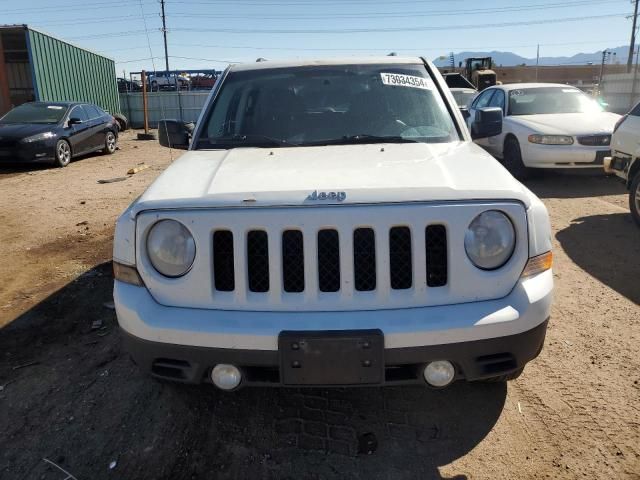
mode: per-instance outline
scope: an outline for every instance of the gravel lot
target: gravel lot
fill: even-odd
[[[515,383],[503,384],[457,384],[445,390],[414,388],[310,390],[247,389],[227,395],[209,386],[188,387],[158,382],[140,374],[121,350],[115,314],[110,306],[112,278],[109,266],[114,219],[171,161],[171,153],[153,143],[136,141],[131,131],[121,137],[121,149],[114,156],[90,156],[62,169],[36,167],[0,170],[0,328],[0,411],[0,479],[63,479],[67,476],[43,458],[53,462],[79,479],[311,478],[476,479],[517,478],[640,478],[640,231],[629,218],[626,193],[617,180],[600,175],[548,174],[528,184],[548,205],[554,229],[556,300],[544,350]],[[126,176],[126,171],[142,162],[152,166],[118,183],[97,184],[97,180]]]

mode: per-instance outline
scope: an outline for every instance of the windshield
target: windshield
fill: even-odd
[[[578,89],[569,87],[565,88],[561,87],[544,87],[540,88],[528,88],[509,91],[509,115],[516,115],[552,114],[567,113],[590,113],[599,112],[603,110],[601,106],[593,99]]]
[[[33,103],[27,103],[19,106],[13,109],[0,119],[0,124],[16,124],[20,123],[33,124],[55,124],[62,120],[67,110],[66,106],[60,105]]]
[[[476,95],[476,93],[472,91],[460,91],[452,90],[452,94],[458,106],[461,107],[468,106]]]
[[[204,124],[195,148],[233,148],[247,146],[293,146],[362,143],[397,142],[449,142],[459,139],[455,126],[433,81],[423,65],[388,64],[384,65],[353,65],[300,67],[231,72],[224,81],[214,106]]]

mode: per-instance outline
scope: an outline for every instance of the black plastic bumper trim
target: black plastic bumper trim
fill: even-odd
[[[506,374],[519,369],[538,356],[543,346],[548,323],[548,319],[532,329],[515,335],[458,343],[402,348],[384,349],[385,385],[414,384],[424,384],[422,368],[426,363],[436,360],[450,360],[455,366],[457,371],[456,380],[463,379],[471,381]],[[243,386],[284,386],[279,375],[280,355],[277,350],[247,350],[198,347],[154,342],[138,338],[121,329],[125,349],[142,371],[159,378],[187,383],[210,383],[209,373],[216,364],[223,363],[237,365],[244,373]]]

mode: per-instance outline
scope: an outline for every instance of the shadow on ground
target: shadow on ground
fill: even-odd
[[[542,171],[537,173],[530,179],[524,182],[526,186],[542,199],[549,198],[575,198],[598,197],[610,195],[621,195],[627,193],[623,182],[615,176],[607,176],[600,170],[595,171],[583,170],[571,171],[573,172],[559,171]]]
[[[188,386],[160,383],[141,374],[121,349],[115,314],[108,304],[111,300],[112,278],[108,264],[93,269],[28,311],[0,332],[0,478],[62,479],[66,476],[42,459],[47,458],[78,478],[184,479],[201,478],[364,478],[423,479],[441,478],[438,468],[464,456],[486,437],[500,416],[506,397],[505,384],[457,384],[441,391],[424,388],[300,389],[246,389],[228,395],[208,385]]]
[[[640,261],[640,231],[637,227],[628,213],[617,213],[615,214],[587,216],[575,219],[568,227],[558,232],[556,237],[563,249],[575,264],[608,286],[634,302],[640,305]],[[610,256],[609,252],[616,252]]]

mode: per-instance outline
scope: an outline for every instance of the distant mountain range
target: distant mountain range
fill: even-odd
[[[484,52],[477,52],[465,51],[463,52],[454,53],[454,57],[456,66],[467,58],[472,57],[485,57],[490,56],[497,66],[536,65],[536,58],[526,58],[511,52],[502,52],[498,51]],[[590,62],[594,64],[600,64],[602,60],[602,50],[591,53],[581,53],[568,57],[564,56],[556,57],[540,57],[539,61],[539,65],[584,65]],[[608,49],[616,54],[614,58],[608,62],[626,64],[629,46],[621,46],[614,48]],[[437,67],[445,67],[451,65],[448,55],[446,59],[435,58],[434,62]]]

